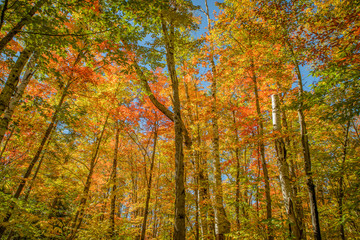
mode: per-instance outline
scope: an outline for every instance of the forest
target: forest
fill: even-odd
[[[2,0],[0,6],[0,240],[44,239],[57,240],[121,240],[169,239],[218,240],[253,239],[265,240],[342,239],[360,239],[360,0],[56,0]]]

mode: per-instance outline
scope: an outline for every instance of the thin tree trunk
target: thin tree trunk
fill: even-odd
[[[256,108],[257,115],[259,123],[259,139],[258,143],[260,152],[260,158],[263,172],[265,185],[266,207],[266,216],[268,221],[267,235],[268,233],[268,240],[274,240],[272,227],[271,225],[272,213],[271,201],[270,188],[268,171],[266,162],[265,157],[265,147],[263,139],[264,131],[263,120],[261,111],[260,107],[260,103],[258,94],[257,79],[255,71],[255,67],[253,59],[251,57],[251,77],[253,81],[253,87],[255,96]]]
[[[209,59],[211,64],[212,74],[212,82],[211,86],[212,98],[211,106],[212,118],[212,128],[213,138],[212,142],[213,148],[214,170],[215,182],[214,190],[215,196],[215,204],[214,208],[215,212],[215,221],[216,239],[219,240],[225,239],[224,234],[229,233],[231,226],[229,221],[228,221],[224,207],[223,200],[222,182],[221,175],[220,152],[219,140],[220,141],[218,121],[217,104],[217,72],[215,63],[214,58],[214,49],[212,41],[210,43],[210,55]],[[205,0],[207,20],[208,23],[209,35],[211,35],[210,31],[211,31],[210,17],[208,5],[207,0]]]
[[[257,160],[258,170],[257,177],[256,194],[256,210],[257,218],[256,222],[258,231],[261,232],[262,232],[262,229],[260,227],[260,220],[259,222],[260,217],[259,210],[260,210],[259,206],[260,196],[259,191],[259,187],[261,179],[261,169],[260,156],[260,152],[258,144],[257,147]],[[265,237],[264,238],[265,240]]]
[[[300,190],[300,186],[298,186],[296,179],[298,179],[298,176],[296,174],[296,169],[298,169],[297,165],[294,162],[294,157],[297,155],[293,153],[297,152],[296,151],[294,146],[294,142],[290,139],[289,134],[290,134],[287,119],[286,111],[284,110],[285,111],[281,111],[281,117],[282,125],[285,129],[286,131],[285,144],[287,149],[287,159],[289,159],[290,178],[292,183],[293,192],[296,203],[295,205],[296,209],[296,215],[301,225],[299,226],[302,234],[303,239],[306,239],[306,227],[304,217],[304,212],[301,199],[299,198],[298,193]],[[281,98],[280,105],[284,105],[283,99],[284,98]],[[280,86],[279,89],[281,88]]]
[[[175,179],[176,185],[175,196],[175,215],[174,234],[173,236],[174,240],[186,240],[186,233],[185,220],[186,216],[185,209],[185,195],[184,172],[183,138],[183,132],[181,116],[181,110],[179,92],[179,84],[176,72],[176,67],[174,53],[175,55],[174,34],[174,28],[171,18],[168,27],[164,19],[162,19],[162,27],[163,33],[165,40],[166,56],[166,60],[169,73],[171,79],[174,102],[173,104],[174,106],[175,150]]]
[[[311,160],[307,129],[306,124],[305,116],[303,112],[303,87],[302,78],[298,62],[293,51],[291,44],[288,41],[287,43],[290,49],[291,55],[292,55],[298,80],[298,94],[299,98],[298,111],[299,122],[300,126],[301,140],[302,149],[304,161],[304,168],[306,176],[306,182],[308,189],[309,194],[311,215],[313,230],[314,238],[317,240],[321,240],[321,235],[319,217],[316,198],[315,185],[313,182]]]
[[[153,149],[151,159],[149,174],[149,178],[147,184],[146,198],[145,205],[144,215],[142,227],[141,231],[141,235],[140,239],[143,240],[145,239],[146,233],[146,225],[148,214],[149,204],[151,195],[152,181],[153,171],[155,159],[156,147],[158,134],[157,129],[157,121],[154,125],[154,140]]]
[[[110,224],[111,224],[110,228],[111,234],[110,232],[111,238],[114,238],[115,234],[115,219],[116,199],[117,179],[117,164],[118,152],[119,144],[120,128],[118,123],[116,121],[116,132],[115,141],[114,154],[112,171],[111,178],[111,183],[112,187],[111,194],[110,213]]]
[[[32,54],[32,50],[28,47],[21,52],[21,53],[11,70],[5,85],[0,94],[0,115],[2,115],[7,107],[9,106],[10,100],[16,91],[16,90],[19,80],[21,73],[22,72],[24,67],[28,61]]]
[[[96,147],[92,158],[90,162],[89,174],[88,174],[86,182],[83,191],[79,206],[77,211],[76,211],[74,220],[71,229],[71,233],[67,239],[72,240],[76,238],[76,235],[81,226],[83,219],[85,211],[85,207],[88,197],[92,181],[92,176],[94,172],[99,151],[102,140],[106,127],[108,120],[110,114],[108,113],[104,123],[103,128],[97,141],[96,142]]]
[[[287,160],[287,153],[286,149],[285,144],[281,136],[275,137],[275,146],[278,164],[280,176],[280,183],[282,190],[282,194],[284,199],[284,203],[287,214],[290,221],[291,230],[293,230],[295,235],[295,239],[304,239],[300,220],[296,214],[296,200],[290,178],[289,167]],[[272,95],[273,126],[275,134],[281,134],[280,109],[278,97],[276,94]]]
[[[40,0],[36,2],[36,3],[26,15],[9,31],[6,36],[1,39],[0,42],[0,53],[2,52],[5,47],[13,38],[18,32],[20,32],[24,25],[25,26],[26,25],[36,12],[44,5],[47,0]]]
[[[194,177],[195,191],[194,195],[195,193],[195,240],[199,240],[200,238],[200,233],[199,210],[200,212],[199,205],[199,181],[197,173],[197,171],[195,176]],[[196,156],[195,159],[196,171],[199,169],[199,166],[197,165]]]
[[[243,194],[243,202],[241,207],[242,213],[243,216],[247,218],[248,218],[248,214],[246,210],[245,209],[245,203],[249,202],[248,201],[248,187],[250,187],[246,184],[245,183],[245,188]],[[247,147],[245,144],[243,157],[244,159],[243,170],[241,171],[245,174],[246,174],[248,166],[247,159]],[[251,197],[250,195],[249,200]]]
[[[16,199],[18,199],[24,188],[27,181],[31,174],[33,168],[39,159],[45,145],[48,139],[57,119],[58,115],[61,110],[62,105],[64,102],[65,98],[67,95],[70,84],[68,84],[65,88],[63,92],[59,102],[53,115],[50,123],[43,137],[39,147],[30,164],[19,185],[13,197]],[[7,223],[10,219],[12,214],[12,210],[14,209],[14,204],[10,205],[10,209],[3,220],[3,223]],[[0,239],[4,233],[6,229],[6,227],[1,225],[0,230]]]
[[[30,81],[35,71],[34,69],[37,58],[37,54],[35,53],[34,53],[27,65],[27,67],[22,81],[17,88],[15,95],[10,101],[9,104],[4,113],[4,115],[0,120],[0,143],[1,143],[8,128],[9,123],[11,122],[12,116],[22,97],[28,84]]]
[[[348,135],[349,137],[350,120],[349,120],[346,127],[345,132],[345,137],[343,145],[343,150],[341,166],[341,173],[339,181],[339,186],[338,205],[339,218],[340,226],[340,236],[342,240],[346,240],[345,231],[345,223],[343,220],[344,210],[343,210],[344,190],[344,181],[345,169],[345,165],[347,153],[347,149],[349,141]]]
[[[157,212],[159,211],[157,210],[158,204],[158,195],[155,196],[154,213],[154,224],[152,237],[156,239],[157,235],[157,232],[158,226],[160,223],[159,224],[157,223],[158,219]],[[156,185],[156,189],[159,189],[159,176],[157,179]],[[158,161],[158,170],[159,174],[161,172],[160,165],[160,161]]]
[[[240,231],[240,203],[241,199],[240,195],[240,162],[239,151],[238,142],[239,144],[238,130],[236,126],[236,122],[235,111],[233,111],[233,123],[235,127],[235,148],[236,168],[236,177],[235,181],[236,187],[235,206],[236,219],[237,231]]]

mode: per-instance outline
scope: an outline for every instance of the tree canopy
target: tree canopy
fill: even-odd
[[[184,0],[3,0],[0,7],[0,239],[32,239],[218,239],[359,239],[360,191],[360,129],[360,5],[358,0],[257,0],[192,1]],[[310,70],[310,76],[305,75],[305,68]]]

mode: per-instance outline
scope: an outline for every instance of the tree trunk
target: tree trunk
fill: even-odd
[[[99,137],[96,142],[96,147],[92,158],[90,162],[90,166],[89,171],[80,202],[78,209],[75,214],[75,217],[73,223],[71,227],[71,232],[68,238],[66,239],[70,240],[74,240],[76,237],[76,235],[81,226],[83,219],[85,211],[85,207],[88,197],[92,181],[92,177],[96,165],[96,161],[98,156],[99,150],[102,140],[110,114],[108,113],[107,117],[106,117],[104,125]]]
[[[111,233],[110,231],[111,238],[114,238],[115,234],[115,219],[116,199],[117,179],[117,164],[118,152],[119,144],[120,128],[118,122],[116,122],[116,132],[115,141],[114,154],[112,170],[111,179],[111,184],[112,188],[111,193],[110,214],[110,225],[111,223],[110,229]]]
[[[212,82],[211,86],[212,98],[211,106],[212,118],[212,128],[213,138],[212,142],[213,148],[214,170],[215,182],[214,190],[215,196],[215,204],[214,208],[215,212],[215,223],[216,239],[219,240],[225,239],[224,234],[229,233],[231,228],[230,222],[228,221],[224,207],[223,200],[222,182],[221,175],[220,152],[219,140],[220,141],[218,122],[217,103],[217,74],[216,67],[214,59],[214,49],[212,41],[210,43],[210,55],[209,59],[211,64],[212,74]],[[207,0],[205,0],[207,20],[208,24],[209,34],[210,35],[211,28],[209,10]]]
[[[255,71],[255,67],[253,59],[251,57],[251,77],[253,81],[253,86],[255,97],[256,108],[257,116],[259,123],[259,133],[258,131],[259,138],[258,142],[260,153],[260,159],[262,167],[264,178],[265,185],[266,207],[266,211],[267,221],[271,221],[272,217],[271,197],[270,192],[270,188],[268,171],[266,162],[265,157],[265,147],[263,139],[264,131],[262,113],[261,113],[259,97],[258,94],[257,79]],[[270,222],[268,222],[268,227],[267,232],[268,236],[268,240],[274,240],[272,227]]]
[[[7,130],[13,114],[21,99],[27,86],[31,79],[35,71],[34,69],[37,59],[37,55],[38,54],[34,53],[30,60],[28,64],[22,81],[17,88],[15,95],[13,98],[11,98],[10,102],[4,113],[4,115],[0,120],[0,143],[1,143]]]
[[[239,144],[238,130],[236,126],[236,122],[235,111],[233,111],[233,123],[235,127],[235,149],[236,169],[236,175],[235,182],[236,186],[235,205],[236,223],[237,231],[240,231],[240,203],[241,199],[240,194],[241,196],[240,189],[240,172],[241,174],[240,167],[240,162],[239,151],[238,142]]]
[[[308,140],[308,136],[305,117],[303,111],[303,89],[302,78],[300,70],[298,61],[297,60],[292,46],[288,40],[286,40],[286,43],[289,48],[292,59],[293,57],[293,61],[295,68],[295,72],[297,76],[298,82],[298,95],[299,99],[298,108],[298,114],[300,127],[301,141],[302,150],[304,161],[304,167],[306,178],[306,182],[308,190],[311,214],[312,223],[313,229],[314,239],[321,240],[321,233],[320,229],[319,216],[317,206],[315,187],[312,176],[311,164],[310,149]]]
[[[345,128],[345,137],[343,145],[343,150],[341,166],[341,170],[339,182],[339,186],[338,203],[338,210],[340,225],[340,238],[344,240],[346,239],[345,232],[345,223],[343,220],[344,211],[343,210],[344,190],[344,181],[345,169],[345,165],[347,153],[347,149],[349,140],[348,135],[349,137],[350,120],[349,120],[346,127]]]
[[[146,233],[146,225],[148,214],[149,204],[151,195],[152,181],[153,170],[154,166],[156,149],[157,139],[158,134],[157,129],[157,121],[154,125],[154,141],[152,154],[151,159],[149,174],[149,178],[147,184],[146,198],[145,205],[144,215],[142,227],[141,231],[141,235],[140,239],[143,240],[145,239]]]
[[[21,30],[29,21],[38,10],[44,5],[47,0],[39,0],[23,18],[7,33],[7,35],[0,40],[0,53],[4,51],[3,50],[7,44],[11,41],[16,34],[21,31]]]
[[[308,136],[305,118],[303,111],[303,90],[302,79],[300,71],[299,65],[291,48],[292,55],[294,59],[294,62],[298,79],[298,88],[299,101],[298,114],[300,127],[301,139],[302,150],[304,159],[304,165],[306,177],[306,182],[308,189],[309,194],[311,215],[313,230],[314,238],[317,240],[321,240],[321,233],[320,228],[319,217],[316,198],[315,185],[313,181],[311,165],[310,149],[308,140]]]
[[[30,164],[19,185],[13,197],[16,199],[18,199],[23,190],[26,183],[26,182],[30,176],[33,168],[39,159],[45,145],[49,137],[57,119],[58,115],[61,110],[62,105],[68,92],[68,89],[70,85],[69,83],[65,88],[63,92],[59,102],[53,115],[50,123],[43,137],[39,147]],[[3,220],[3,224],[9,221],[11,217],[12,213],[12,211],[14,208],[14,204],[10,205],[10,209]],[[4,233],[6,229],[7,228],[3,226],[1,227],[0,228],[0,239]]]
[[[171,79],[174,102],[173,101],[174,109],[175,147],[175,179],[176,183],[175,198],[175,217],[174,234],[173,236],[174,240],[186,240],[186,233],[185,220],[186,216],[185,209],[185,197],[184,174],[184,166],[183,143],[183,132],[181,116],[181,110],[179,92],[179,84],[176,72],[175,58],[174,56],[175,52],[174,39],[174,27],[171,18],[168,27],[164,19],[162,19],[162,27],[163,33],[165,40],[166,56],[166,60],[169,73]]]
[[[297,154],[293,154],[297,152],[294,146],[294,141],[290,139],[289,134],[290,134],[289,129],[288,123],[287,122],[287,118],[285,110],[284,110],[282,111],[281,112],[281,117],[282,125],[285,129],[286,131],[285,144],[287,149],[287,159],[289,159],[290,179],[291,179],[294,197],[296,201],[295,208],[296,206],[296,215],[301,225],[299,226],[302,234],[303,239],[306,239],[306,227],[304,217],[304,210],[302,204],[302,202],[298,195],[298,192],[300,192],[300,186],[298,186],[297,181],[298,177],[296,174],[296,169],[298,169],[297,164],[294,163],[294,158]],[[280,102],[280,106],[284,104],[282,98]],[[280,86],[279,89],[281,89]]]
[[[5,85],[0,94],[0,114],[1,116],[4,112],[6,108],[8,108],[10,101],[11,97],[13,96],[16,91],[19,79],[24,67],[28,61],[32,54],[32,50],[28,47],[21,52],[21,53],[11,70]]]
[[[282,193],[284,200],[285,207],[288,217],[290,221],[291,228],[294,232],[296,239],[304,239],[303,233],[301,228],[302,224],[300,220],[296,214],[297,210],[296,203],[297,203],[293,189],[290,177],[289,168],[287,161],[287,153],[286,149],[285,144],[281,136],[277,136],[275,139],[275,146],[278,164],[280,176],[280,184],[282,189]],[[278,95],[272,95],[273,127],[275,134],[281,134],[280,108],[279,104]]]
[[[194,168],[195,168],[195,173],[193,177],[195,189],[194,188],[195,202],[195,240],[199,240],[200,238],[200,210],[199,205],[200,207],[199,198],[199,191],[200,187],[199,182],[199,174],[198,174],[200,169],[199,154],[199,145],[192,149],[192,159],[193,159],[192,163]],[[194,117],[191,112],[190,107],[191,103],[187,83],[184,81],[185,92],[187,100],[187,111],[190,113],[188,114],[191,126],[195,125],[194,121]],[[195,117],[198,119],[197,105],[196,104],[195,111]],[[195,90],[196,89],[196,83],[194,83]]]
[[[195,195],[195,240],[199,240],[200,238],[200,226],[199,211],[200,213],[199,204],[199,181],[197,173],[197,171],[195,177],[194,175]],[[199,167],[197,164],[196,158],[195,157],[196,164],[195,162],[196,167],[196,171],[200,168]]]

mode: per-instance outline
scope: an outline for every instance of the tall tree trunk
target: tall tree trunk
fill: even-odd
[[[304,160],[304,168],[306,176],[306,183],[308,188],[310,204],[311,215],[313,230],[314,238],[317,240],[321,240],[321,235],[319,217],[316,198],[315,185],[313,182],[311,160],[307,129],[306,124],[305,116],[303,112],[304,105],[303,100],[304,96],[303,95],[303,87],[302,78],[298,62],[296,58],[292,47],[289,41],[287,41],[288,46],[295,66],[295,71],[297,75],[298,81],[298,94],[299,98],[298,109],[298,114],[300,127],[302,151]]]
[[[145,205],[144,215],[142,227],[141,231],[141,235],[140,239],[143,240],[145,239],[146,231],[146,225],[148,214],[149,204],[151,195],[152,181],[153,171],[155,160],[156,147],[158,134],[157,129],[157,121],[154,125],[154,137],[153,141],[154,141],[153,145],[153,149],[151,159],[149,174],[149,178],[147,184],[146,198]]]
[[[289,219],[290,220],[291,228],[294,232],[296,239],[304,239],[302,228],[301,229],[302,224],[300,220],[296,214],[297,210],[296,204],[297,202],[294,194],[289,171],[289,166],[287,160],[287,153],[286,149],[285,144],[281,136],[277,136],[275,139],[275,146],[278,164],[280,176],[280,183],[282,190],[282,196],[283,194],[285,208]],[[278,96],[274,94],[272,97],[272,102],[273,128],[275,134],[281,134],[280,108]]]
[[[215,221],[216,239],[219,240],[225,239],[224,233],[225,234],[230,232],[231,225],[226,216],[226,213],[224,208],[223,199],[222,182],[221,175],[220,152],[219,140],[220,141],[218,122],[217,103],[217,72],[215,63],[214,58],[214,49],[212,41],[210,41],[210,55],[209,59],[211,64],[212,74],[212,82],[211,86],[212,98],[211,106],[212,118],[212,130],[213,138],[212,142],[213,148],[214,170],[215,182],[214,190],[215,196],[215,204],[214,208],[215,212]],[[210,17],[208,5],[207,0],[205,0],[207,20],[208,23],[209,35],[211,35],[210,31],[211,31]]]
[[[196,175],[194,177],[195,193],[195,240],[199,240],[200,238],[200,226],[199,211],[200,213],[199,204],[199,180],[197,172],[198,168],[199,170],[199,165],[196,163],[198,163],[196,158],[195,156],[195,161],[196,168],[195,166],[196,171]]]
[[[71,232],[67,239],[72,240],[76,239],[76,237],[77,233],[81,226],[83,219],[85,211],[85,208],[89,193],[92,181],[92,176],[94,172],[99,151],[102,140],[110,114],[108,113],[104,123],[103,128],[98,139],[97,138],[95,150],[91,159],[90,164],[89,172],[87,178],[83,191],[78,209],[75,214],[75,217],[71,227]]]
[[[302,234],[303,239],[306,239],[306,228],[304,216],[304,211],[300,197],[298,195],[299,190],[300,192],[300,187],[297,183],[298,175],[297,177],[296,170],[298,169],[297,164],[294,163],[294,159],[296,155],[295,153],[297,152],[294,146],[294,141],[288,136],[290,135],[286,112],[284,109],[280,114],[281,114],[281,123],[283,127],[284,127],[286,132],[285,141],[285,145],[287,149],[287,158],[289,161],[290,177],[292,184],[293,191],[294,197],[296,201],[295,207],[296,213],[297,218],[298,218],[301,225],[299,226]],[[284,105],[283,98],[282,96],[280,99],[280,106]],[[278,88],[280,89],[283,87],[281,87],[279,82],[277,82]]]
[[[186,233],[185,220],[186,216],[185,209],[185,196],[184,173],[184,166],[183,143],[183,132],[181,116],[181,110],[179,92],[179,84],[176,72],[176,67],[174,53],[175,55],[174,34],[174,27],[171,18],[169,21],[168,27],[164,19],[162,19],[162,27],[163,33],[165,40],[166,56],[166,60],[169,73],[171,79],[173,95],[174,103],[173,101],[174,109],[175,147],[175,179],[176,183],[175,198],[175,217],[174,234],[173,236],[174,240],[186,240]]]
[[[263,119],[260,107],[260,102],[258,94],[257,79],[256,73],[255,70],[255,66],[253,58],[251,58],[251,77],[253,81],[253,91],[254,89],[256,108],[257,116],[259,123],[259,133],[258,131],[259,138],[258,142],[260,153],[260,159],[262,167],[264,178],[265,185],[266,207],[266,216],[268,221],[268,227],[267,232],[268,236],[268,240],[274,240],[272,226],[271,227],[272,210],[271,201],[270,188],[268,171],[266,162],[265,157],[265,147],[263,139],[264,132]]]
[[[18,199],[24,188],[27,181],[31,174],[33,168],[39,159],[43,150],[44,147],[55,125],[58,116],[65,99],[67,95],[70,84],[68,84],[63,91],[62,95],[53,115],[50,123],[44,135],[36,153],[33,158],[28,167],[26,172],[23,177],[13,197],[13,198]],[[12,210],[14,209],[14,204],[11,204],[10,209],[3,220],[3,223],[7,223],[10,219],[12,214]],[[0,239],[4,233],[6,229],[6,227],[1,225],[0,230]]]
[[[10,100],[16,91],[17,86],[19,81],[19,79],[24,67],[28,61],[32,54],[32,50],[28,47],[27,46],[21,53],[11,70],[5,85],[0,94],[0,115],[2,115],[7,107],[9,106]]]
[[[1,143],[7,130],[13,114],[21,99],[27,86],[31,79],[35,71],[34,68],[38,57],[36,53],[34,53],[29,62],[27,65],[25,73],[22,81],[17,88],[15,95],[10,101],[9,104],[4,113],[4,115],[0,120],[0,143]]]
[[[345,165],[347,154],[347,149],[349,141],[349,131],[351,120],[349,120],[345,128],[345,135],[343,145],[343,150],[341,166],[341,170],[339,182],[338,206],[339,222],[341,223],[340,226],[340,238],[344,240],[346,239],[345,232],[345,223],[343,220],[344,210],[343,210],[344,190],[344,181],[345,169]]]
[[[116,199],[117,179],[117,165],[118,151],[119,145],[120,127],[117,121],[115,124],[116,126],[116,133],[115,140],[114,153],[113,164],[112,168],[111,181],[111,187],[112,185],[111,194],[110,213],[110,225],[111,223],[110,229],[111,233],[110,231],[111,238],[115,238],[115,219]]]
[[[240,167],[240,162],[239,151],[238,142],[239,144],[238,130],[236,126],[236,120],[235,111],[233,111],[233,123],[235,127],[235,132],[234,130],[235,136],[235,149],[236,169],[236,177],[235,181],[236,187],[235,206],[236,222],[237,227],[237,231],[240,231],[240,203],[241,199],[240,186],[240,172],[241,174]]]
[[[6,36],[3,37],[0,41],[0,53],[2,52],[5,47],[13,38],[17,33],[21,31],[21,30],[29,21],[33,16],[47,1],[48,0],[40,0],[35,3],[35,4],[25,16],[8,32]]]

